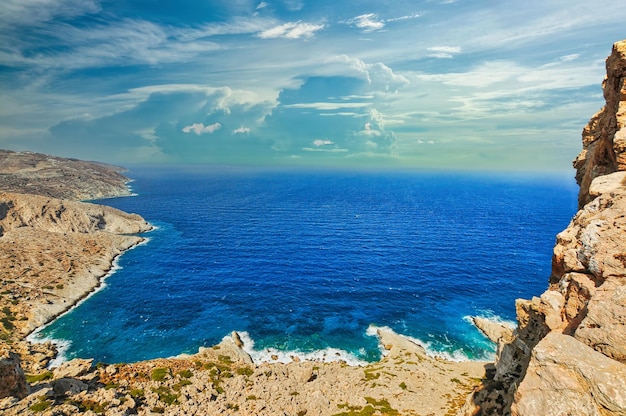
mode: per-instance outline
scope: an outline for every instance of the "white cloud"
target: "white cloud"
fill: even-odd
[[[297,39],[304,38],[312,38],[316,32],[325,28],[324,24],[318,24],[304,23],[300,21],[297,22],[289,22],[263,31],[257,34],[257,37],[264,39],[277,38]]]
[[[315,141],[314,139],[313,145],[317,147],[323,146],[335,144],[331,140],[325,139],[316,139]]]
[[[266,2],[262,2],[257,5],[256,10],[259,10],[267,7],[268,5],[268,3]]]
[[[409,15],[408,15],[387,19],[386,22],[392,22],[406,20],[413,19],[421,17],[421,15],[417,13]]]
[[[361,108],[366,107],[370,105],[370,103],[355,103],[337,102],[339,103],[331,102],[318,102],[314,103],[303,103],[284,105],[285,108],[311,109],[315,109],[321,111],[326,111],[342,109],[347,108]]]
[[[369,84],[374,88],[381,91],[395,92],[396,91],[410,82],[404,75],[395,74],[392,69],[387,66],[383,63],[379,62],[373,64],[369,64],[357,58],[354,58],[344,55],[332,58],[331,61],[346,63],[354,70],[366,79]]]
[[[369,123],[365,123],[364,128],[364,129],[358,132],[358,135],[363,136],[380,136],[381,132],[380,131],[373,128],[372,124],[368,122]]]
[[[363,30],[365,32],[370,32],[380,30],[384,28],[385,24],[382,20],[380,20],[377,14],[373,13],[367,13],[348,20],[345,23]]]
[[[232,131],[233,136],[234,135],[239,134],[247,134],[251,132],[251,130],[250,128],[241,126],[241,127],[238,128]]]
[[[193,132],[197,135],[205,134],[209,134],[213,133],[221,128],[223,126],[218,122],[213,124],[205,126],[203,123],[195,123],[185,127],[181,130],[185,133],[189,133]]]
[[[579,58],[580,56],[580,54],[570,54],[568,55],[563,56],[559,59],[563,62],[570,62],[575,60]]]
[[[461,47],[457,46],[435,46],[427,48],[428,52],[429,51],[434,53],[429,56],[440,58],[452,58],[454,54],[457,54],[461,52]]]
[[[303,151],[312,152],[319,152],[340,153],[344,153],[349,151],[349,149],[343,148],[333,147],[335,148],[317,148],[306,147],[302,148]]]

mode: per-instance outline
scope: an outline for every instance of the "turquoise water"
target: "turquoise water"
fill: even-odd
[[[513,321],[515,299],[539,295],[547,286],[555,235],[565,228],[576,209],[576,185],[572,179],[553,176],[475,175],[414,173],[235,171],[136,168],[130,174],[135,197],[106,200],[102,202],[143,216],[158,228],[145,235],[150,241],[122,255],[118,270],[107,278],[105,287],[37,335],[65,343],[65,357],[91,357],[104,362],[128,362],[197,351],[198,347],[216,344],[233,330],[243,332],[257,359],[296,354],[310,358],[345,359],[351,362],[373,361],[381,357],[376,338],[367,334],[370,324],[386,326],[422,342],[431,352],[463,359],[489,358],[495,349],[466,319],[472,314]]]

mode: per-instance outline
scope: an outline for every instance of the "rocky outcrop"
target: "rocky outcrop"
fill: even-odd
[[[0,334],[6,330],[18,339],[66,310],[100,284],[100,279],[111,269],[113,260],[124,251],[141,242],[143,238],[131,235],[150,230],[151,226],[138,215],[128,214],[113,208],[79,202],[62,200],[35,195],[0,193],[0,226],[3,232],[0,238],[0,272],[7,278],[0,282],[4,296],[0,298],[0,305],[6,318],[4,328],[0,328]]]
[[[21,367],[20,359],[19,355],[9,350],[8,348],[0,346],[0,382],[0,398],[12,396],[20,399],[26,397],[29,393],[29,387],[26,381],[24,373]]]
[[[288,363],[254,363],[243,349],[243,343],[236,333],[211,348],[201,348],[197,354],[135,363],[90,367],[88,361],[72,360],[53,372],[50,377],[35,384],[30,395],[22,400],[0,400],[0,413],[7,416],[33,414],[33,408],[46,407],[56,415],[72,415],[88,410],[109,415],[125,415],[129,414],[208,415],[234,414],[267,416],[284,415],[328,416],[333,415],[396,415],[403,414],[440,415],[453,414],[484,373],[483,362],[451,362],[428,357],[423,348],[408,338],[401,336],[386,328],[376,328],[380,344],[388,352],[382,360],[362,367],[346,365],[342,362],[319,362],[295,361]]]
[[[94,162],[87,162],[74,159],[68,159],[42,154],[30,152],[14,152],[0,149],[0,191],[18,193],[34,194],[63,199],[80,200],[91,200],[130,195],[127,185],[128,179],[120,173],[123,169],[118,167]]]
[[[29,392],[22,367],[37,373],[48,364],[56,351],[51,344],[34,345],[22,340],[27,334],[70,308],[100,285],[101,280],[112,267],[113,262],[118,255],[143,241],[142,237],[133,235],[150,230],[151,226],[140,216],[126,213],[109,207],[57,198],[90,199],[130,194],[126,186],[127,179],[118,173],[119,169],[97,164],[25,152],[21,153],[0,151],[0,277],[0,350],[7,352],[0,357],[0,398],[10,396],[21,398]],[[81,389],[84,385],[67,378],[60,378],[53,391]]]
[[[528,300],[517,300],[516,307],[518,326],[510,340],[503,338],[499,341],[495,374],[468,398],[461,415],[504,415],[527,416],[559,414],[576,415],[626,415],[626,279],[626,87],[624,83],[626,72],[626,40],[615,44],[611,55],[607,60],[607,77],[604,82],[605,107],[593,117],[583,132],[583,150],[574,162],[580,187],[579,201],[580,209],[566,229],[558,235],[553,257],[549,288],[541,296]]]
[[[607,75],[603,83],[603,88],[606,105],[597,113],[593,116],[583,131],[583,149],[574,162],[577,182],[580,186],[579,203],[580,209],[594,198],[588,191],[592,181],[597,177],[618,171],[626,171],[626,87],[625,83],[626,73],[626,40],[615,43],[613,50],[606,63]]]

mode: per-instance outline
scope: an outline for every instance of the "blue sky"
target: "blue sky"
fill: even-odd
[[[521,2],[487,0],[377,1],[279,0],[275,1],[141,0],[3,0],[0,4],[0,148],[37,151],[116,163],[196,163],[246,165],[450,169],[568,170],[580,147],[580,134],[585,123],[604,104],[600,84],[605,74],[604,63],[613,43],[626,37],[626,7],[620,1],[532,0]]]

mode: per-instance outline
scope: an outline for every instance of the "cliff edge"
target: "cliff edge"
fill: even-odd
[[[150,230],[151,226],[141,216],[125,213],[114,208],[76,201],[80,199],[90,199],[130,194],[126,186],[128,180],[111,167],[99,164],[59,158],[35,153],[0,151],[0,390],[0,399],[7,396],[24,397],[30,391],[22,368],[32,372],[45,367],[55,354],[53,345],[36,345],[23,341],[26,335],[70,308],[100,285],[100,280],[107,274],[118,255],[145,240],[135,234]]]
[[[583,149],[574,162],[577,180],[580,186],[579,210],[567,228],[558,235],[553,257],[549,288],[539,297],[515,302],[518,326],[511,337],[504,337],[499,340],[494,373],[469,399],[459,415],[504,415],[525,416],[548,415],[626,415],[626,115],[626,41],[616,42],[607,61],[607,76],[602,84],[607,105],[592,117],[582,134]]]

